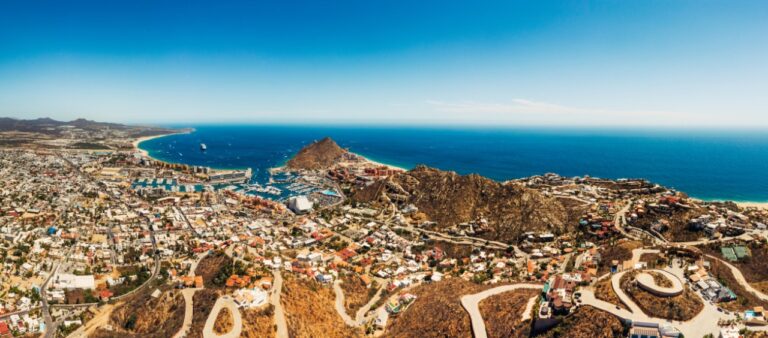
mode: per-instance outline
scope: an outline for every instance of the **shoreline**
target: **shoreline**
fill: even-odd
[[[368,157],[361,155],[362,154],[351,152],[354,154],[362,158],[369,163],[376,166],[381,166],[386,167],[389,169],[398,170],[406,172],[409,171],[408,169],[401,167],[376,161],[373,160]]]
[[[746,208],[755,208],[764,210],[768,210],[768,202],[755,202],[742,201],[738,202],[733,202],[736,203],[739,207]]]
[[[158,138],[175,135],[194,133],[194,129],[191,130],[183,131],[173,133],[149,136],[141,137],[132,142],[134,149],[139,152],[145,157],[152,160],[167,163],[169,162],[151,156],[148,151],[140,148],[139,146],[142,142]],[[764,210],[768,210],[768,201],[738,201],[723,199],[712,200],[708,199],[701,199],[691,196],[693,198],[702,202],[732,202],[743,208],[755,208]],[[363,159],[370,164],[375,166],[386,167],[389,169],[397,170],[405,172],[409,171],[409,169],[373,160],[370,158],[358,153],[350,152]],[[286,169],[285,162],[281,165],[276,167],[268,168],[267,171],[274,172],[281,171]],[[215,170],[239,170],[237,169],[212,168]],[[172,164],[187,164],[185,163],[171,163]]]
[[[162,161],[155,158],[150,155],[148,151],[143,149],[139,147],[140,143],[154,139],[159,138],[175,135],[188,134],[195,130],[190,130],[188,131],[183,131],[172,133],[141,137],[134,140],[132,144],[135,150],[139,152],[144,156],[157,161]]]
[[[384,163],[375,161],[368,158],[359,154],[352,152],[352,153],[365,160],[369,164],[379,167],[385,167],[391,170],[396,170],[406,172],[410,170],[405,168]],[[278,172],[283,171],[287,169],[285,164],[279,166],[266,169],[271,172]]]

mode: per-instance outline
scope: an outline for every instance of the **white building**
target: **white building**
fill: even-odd
[[[297,214],[303,214],[311,211],[313,207],[313,203],[309,201],[308,197],[301,195],[303,196],[299,196],[293,197],[288,200],[288,208]]]
[[[95,280],[93,275],[89,275],[79,276],[72,274],[57,274],[54,278],[53,283],[53,287],[59,289],[95,289]]]

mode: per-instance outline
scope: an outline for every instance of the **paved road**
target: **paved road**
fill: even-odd
[[[99,309],[95,316],[68,336],[70,338],[85,338],[91,335],[96,329],[105,327],[109,322],[111,313],[115,306],[111,304],[107,304]]]
[[[474,338],[487,338],[487,336],[485,324],[479,309],[479,303],[485,298],[506,292],[521,289],[532,289],[541,290],[543,285],[535,284],[523,284],[504,285],[471,295],[466,295],[461,297],[461,303],[463,307],[470,315]]]
[[[203,331],[203,338],[235,338],[239,337],[242,331],[242,317],[237,305],[231,297],[227,296],[223,296],[218,298],[206,321]],[[222,335],[217,334],[213,331],[215,323],[219,313],[224,307],[228,308],[233,318],[233,326],[230,331]]]
[[[194,293],[201,289],[193,288],[189,288],[181,291],[185,301],[185,311],[183,323],[182,328],[173,336],[176,338],[186,337],[188,330],[191,328],[193,316],[193,299]]]
[[[732,237],[723,237],[716,239],[701,239],[696,241],[682,242],[674,242],[670,244],[682,246],[694,246],[711,243],[715,243],[725,241],[730,241],[738,239],[748,241],[752,239],[752,234],[760,235],[760,231],[754,231],[750,232],[746,232],[740,236]]]
[[[0,315],[0,320],[4,320],[10,317],[11,316],[16,315],[23,316],[23,315],[41,308],[42,307],[33,307],[28,310],[12,312]]]
[[[631,262],[633,266],[639,263],[640,259],[643,254],[651,254],[656,253],[656,254],[660,253],[660,250],[656,249],[637,248],[632,250],[632,253]]]
[[[368,321],[369,317],[364,316],[378,300],[380,298],[383,286],[379,288],[373,298],[357,311],[354,319],[351,318],[346,311],[344,304],[345,302],[345,296],[340,286],[341,282],[340,280],[336,280],[333,284],[333,289],[335,293],[335,308],[337,312],[348,326],[357,327],[364,325]]]
[[[532,316],[533,308],[536,304],[538,299],[539,299],[540,295],[536,295],[532,296],[527,303],[521,318],[521,321],[524,322],[532,319]]]
[[[696,294],[700,299],[704,305],[703,310],[690,320],[685,322],[671,321],[646,315],[619,286],[619,281],[624,274],[629,271],[624,271],[611,276],[611,283],[614,291],[620,299],[630,310],[621,309],[614,305],[595,298],[593,290],[589,289],[582,289],[582,301],[584,305],[588,305],[613,314],[617,317],[635,322],[647,322],[667,324],[676,328],[682,332],[685,337],[702,337],[710,333],[716,335],[719,331],[718,321],[722,319],[727,320],[736,318],[733,314],[727,315],[718,311],[716,306],[703,299],[700,295]],[[673,269],[664,269],[678,278],[683,278],[683,270],[679,268]]]
[[[405,227],[394,224],[394,228],[417,233],[429,235],[435,240],[443,241],[455,244],[468,245],[497,250],[505,250],[510,246],[514,249],[516,257],[528,257],[528,254],[521,250],[515,245],[503,243],[503,242],[488,240],[480,238],[467,236],[454,236],[438,232],[417,228],[411,226]]]
[[[714,256],[708,255],[704,255],[709,258],[716,260],[722,263],[728,267],[731,271],[737,281],[748,291],[752,293],[757,297],[764,301],[768,301],[768,295],[767,295],[752,287],[747,281],[740,270],[734,266],[727,262]]]
[[[289,338],[287,324],[283,307],[280,300],[283,280],[279,270],[273,270],[273,286],[270,297],[270,302],[274,307],[274,319],[277,330],[276,335],[277,338]]]
[[[643,229],[627,226],[626,215],[629,211],[634,201],[629,200],[626,205],[615,214],[614,221],[614,226],[620,233],[626,237],[641,241],[643,240],[643,237],[638,236],[630,232],[633,231],[638,231],[647,236],[656,243],[662,243],[666,242],[666,240],[655,235]],[[631,231],[626,231],[629,229]]]
[[[673,274],[664,270],[655,269],[651,270],[645,270],[635,276],[637,283],[648,290],[658,295],[676,296],[684,292],[684,286],[682,280]],[[655,272],[664,275],[673,285],[669,287],[664,287],[657,284],[654,277],[649,272]]]
[[[54,322],[50,313],[49,305],[47,299],[47,286],[50,281],[56,274],[60,267],[62,263],[60,260],[54,269],[53,269],[48,277],[42,285],[40,289],[40,293],[42,305],[42,310],[46,329],[44,334],[44,338],[50,338],[54,337],[57,330],[58,330],[58,326],[57,322]],[[66,257],[68,257],[72,250],[71,248],[67,253]]]
[[[343,291],[340,286],[341,281],[337,279],[333,284],[333,288],[335,295],[335,307],[336,311],[341,317],[348,326],[355,327],[359,324],[351,318],[347,313],[344,305],[345,301],[345,297]]]
[[[188,228],[194,233],[197,238],[201,237],[201,236],[197,229],[193,227],[186,214],[182,211],[180,207],[174,205],[174,209],[180,214],[187,225]]]

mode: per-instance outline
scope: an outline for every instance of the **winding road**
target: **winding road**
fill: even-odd
[[[374,296],[362,307],[357,311],[354,319],[351,318],[346,311],[344,304],[345,302],[345,296],[340,286],[341,282],[340,280],[336,280],[333,284],[333,288],[335,295],[335,308],[337,312],[348,326],[357,327],[364,325],[371,316],[365,316],[373,305],[378,301],[381,296],[383,286],[379,288]]]
[[[187,288],[181,291],[182,294],[185,301],[185,312],[182,327],[174,336],[174,338],[179,338],[186,337],[189,329],[191,328],[193,316],[193,299],[194,293],[200,289]]]
[[[541,290],[543,286],[539,284],[528,284],[524,283],[520,284],[506,285],[493,288],[476,294],[461,296],[461,306],[467,311],[470,316],[474,338],[487,338],[487,334],[484,319],[483,319],[479,309],[479,303],[484,299],[505,292],[521,289],[530,289]],[[523,320],[530,319],[530,313],[535,302],[535,298],[534,301],[529,300],[522,318]]]
[[[287,324],[284,310],[280,300],[280,296],[282,291],[282,285],[283,281],[281,273],[276,269],[273,273],[273,286],[270,297],[270,302],[274,307],[274,317],[276,328],[276,338],[289,338]]]
[[[716,260],[722,263],[729,268],[737,281],[740,284],[749,292],[753,293],[755,296],[764,301],[768,301],[768,295],[767,295],[752,287],[750,283],[746,279],[738,268],[727,262],[721,259],[711,255],[704,255],[709,258]]]
[[[675,327],[687,337],[702,337],[708,334],[717,334],[720,328],[717,323],[721,320],[731,320],[736,318],[734,314],[727,314],[718,311],[716,306],[703,299],[700,295],[696,294],[700,299],[704,306],[702,310],[695,317],[690,320],[682,322],[678,321],[671,321],[661,318],[652,317],[644,313],[638,305],[620,288],[620,278],[630,270],[620,272],[611,276],[611,284],[614,291],[622,303],[626,305],[629,310],[622,309],[613,304],[597,299],[594,294],[594,290],[590,288],[581,290],[582,295],[581,299],[584,305],[588,305],[610,313],[624,320],[636,322],[643,322],[662,323]],[[668,268],[663,270],[682,281],[683,279],[683,270],[680,268]]]
[[[227,296],[223,296],[218,298],[206,321],[203,331],[203,338],[235,338],[239,337],[242,331],[242,317],[237,305],[231,297]],[[218,335],[213,331],[215,323],[219,313],[224,307],[228,308],[233,318],[233,326],[230,331],[222,335]]]

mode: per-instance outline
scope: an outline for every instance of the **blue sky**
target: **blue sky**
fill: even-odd
[[[768,1],[541,1],[276,1],[272,2],[132,1],[4,1],[0,2],[0,115],[22,118],[49,117],[60,119],[84,118],[131,123],[300,123],[610,126],[721,127],[768,127]]]

